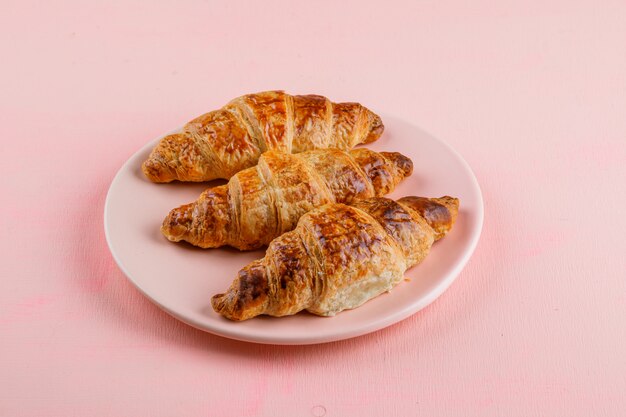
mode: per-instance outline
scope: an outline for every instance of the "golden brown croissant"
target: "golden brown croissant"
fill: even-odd
[[[243,250],[255,249],[267,244],[283,233],[293,229],[301,216],[312,209],[328,203],[350,203],[357,200],[384,195],[393,190],[398,183],[412,172],[412,161],[399,153],[377,152],[361,148],[348,151],[335,149],[315,150],[292,155],[272,150],[262,155],[257,166],[242,171],[231,178],[228,184],[208,189],[202,193],[197,201],[172,210],[165,219],[161,229],[164,235],[171,241],[185,241],[204,248],[211,248],[227,245]]]
[[[169,135],[162,139],[142,166],[143,173],[152,181],[161,183],[175,180],[186,181],[206,181],[218,178],[229,178],[237,172],[255,165],[262,153],[271,150],[279,150],[288,153],[296,153],[309,150],[331,148],[350,149],[358,144],[373,142],[382,134],[384,127],[380,117],[358,103],[334,103],[324,97],[316,95],[290,95],[280,91],[269,91],[237,97],[221,109],[207,113],[186,124],[181,132]]]
[[[263,259],[254,261],[242,269],[226,293],[215,295],[212,299],[213,310],[232,320],[244,320],[263,314],[274,316],[291,315],[303,310],[322,316],[331,316],[345,309],[352,309],[389,290],[401,280],[405,271],[423,260],[427,255],[434,241],[442,237],[450,230],[456,219],[459,203],[458,199],[446,196],[439,198],[406,197],[396,201],[380,197],[359,201],[350,206],[342,204],[329,204],[305,214],[300,220],[296,228],[272,241]]]

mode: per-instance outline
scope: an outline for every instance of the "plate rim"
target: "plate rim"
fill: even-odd
[[[474,253],[481,235],[484,221],[484,201],[481,188],[473,171],[465,159],[445,141],[432,135],[410,121],[396,116],[382,114],[385,120],[396,120],[414,127],[427,135],[429,139],[436,141],[455,157],[466,173],[476,192],[476,213],[474,227],[476,231],[473,235],[461,259],[456,264],[452,270],[427,293],[401,310],[370,322],[353,330],[336,330],[317,337],[291,337],[283,335],[275,336],[254,335],[247,337],[239,332],[221,328],[217,329],[179,314],[148,294],[131,275],[116,252],[111,242],[109,222],[109,207],[111,203],[110,196],[115,184],[120,181],[122,174],[137,155],[155,146],[167,133],[147,143],[128,157],[117,171],[107,190],[103,212],[105,237],[110,252],[115,262],[127,279],[142,294],[155,305],[173,317],[197,329],[222,337],[245,342],[280,345],[306,345],[326,343],[358,337],[377,331],[398,323],[411,316],[429,305],[446,291],[456,279]],[[171,132],[181,131],[179,127]]]

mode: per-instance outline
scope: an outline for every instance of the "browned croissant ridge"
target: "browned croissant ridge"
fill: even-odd
[[[222,108],[205,114],[187,123],[181,131],[164,137],[143,164],[142,169],[147,178],[154,182],[162,183],[176,180],[197,182],[230,177],[242,170],[256,165],[261,154],[270,150],[294,153],[317,149],[335,148],[348,150],[361,143],[372,143],[382,134],[384,127],[380,117],[358,103],[334,103],[324,97],[316,95],[290,95],[280,91],[269,91],[237,97]]]
[[[350,206],[343,204],[328,204],[303,215],[295,229],[282,235],[271,242],[264,258],[252,262],[242,269],[226,293],[213,296],[212,305],[215,311],[231,320],[245,320],[260,315],[283,316],[295,314],[303,310],[322,316],[332,316],[345,309],[352,309],[389,290],[402,280],[405,271],[420,262],[427,256],[434,241],[443,237],[452,227],[458,215],[459,199],[446,196],[439,198],[406,197],[396,201],[380,197],[359,201]]]
[[[231,178],[228,184],[208,189],[201,194],[197,201],[172,210],[165,219],[161,229],[164,235],[171,241],[186,241],[202,248],[212,248],[227,245],[243,250],[255,249],[267,244],[283,233],[293,229],[302,215],[315,208],[328,203],[351,203],[355,201],[384,195],[392,191],[398,183],[412,172],[412,163],[410,159],[397,152],[376,152],[362,148],[349,151],[330,149],[310,151],[297,154],[289,154],[273,151],[263,154],[256,166],[242,171]]]

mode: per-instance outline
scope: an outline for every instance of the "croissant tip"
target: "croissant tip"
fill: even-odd
[[[398,152],[381,152],[387,159],[391,160],[397,169],[399,174],[400,174],[401,178],[405,178],[411,175],[413,171],[413,164],[412,160],[408,157]]]
[[[217,295],[212,296],[211,301],[211,306],[215,312],[232,321],[242,321],[248,318],[242,313],[241,309],[237,309],[235,304],[233,304],[233,297],[227,293],[215,294]]]
[[[147,159],[149,160],[144,161],[141,167],[143,174],[151,181],[156,182],[158,179],[158,171],[157,167],[155,163],[156,162],[151,159]]]
[[[162,234],[171,241],[177,242],[183,240],[184,240],[190,229],[193,221],[193,203],[191,204],[184,205],[170,211],[170,212],[163,221],[161,228]]]
[[[452,216],[452,220],[453,224],[456,219],[459,210],[460,204],[460,199],[446,195],[438,198],[432,198],[431,200],[436,202],[446,207]]]
[[[372,118],[368,135],[363,143],[370,143],[375,141],[381,136],[384,131],[384,125],[380,116],[376,115],[375,113],[371,112]]]
[[[224,314],[225,305],[225,301],[224,299],[226,294],[222,293],[214,295],[211,299],[211,303],[212,307],[216,312],[220,314]]]
[[[215,311],[228,319],[236,321],[241,321],[249,319],[265,313],[270,298],[269,293],[270,292],[269,283],[265,266],[259,259],[240,270],[237,279],[232,283],[230,288],[223,294],[214,295],[211,300],[212,306]]]
[[[460,200],[457,198],[448,196],[444,196],[433,200],[435,200],[442,204],[447,208],[450,213],[452,218],[451,221],[451,228],[455,223],[459,212],[460,206]]]
[[[151,157],[142,163],[141,169],[144,175],[151,181],[157,183],[168,183],[174,180],[171,176],[167,175],[167,173],[157,159]]]
[[[435,239],[437,240],[443,237],[450,231],[456,220],[458,213],[460,203],[458,198],[447,196],[436,198],[430,198],[411,196],[401,198],[398,202],[405,204],[412,209],[416,211],[425,219],[435,232]]]

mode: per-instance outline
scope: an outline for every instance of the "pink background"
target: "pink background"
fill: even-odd
[[[244,3],[116,1],[99,3],[4,1],[0,7],[0,49],[3,60],[0,79],[1,203],[0,277],[0,416],[350,416],[411,415],[434,416],[626,416],[626,216],[620,211],[626,204],[626,3],[622,1],[422,1],[387,4],[380,2],[254,2]],[[485,226],[477,251],[452,287],[431,306],[397,325],[357,339],[316,346],[286,347],[245,344],[202,333],[174,320],[147,301],[125,280],[106,247],[103,230],[103,204],[108,185],[121,164],[146,142],[242,93],[281,87],[293,93],[322,93],[337,101],[354,100],[410,121],[456,148],[472,166],[485,194]]]

